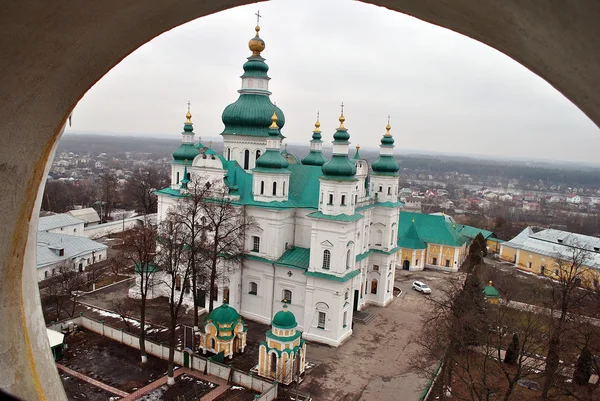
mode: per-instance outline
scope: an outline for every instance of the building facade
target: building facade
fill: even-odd
[[[224,152],[219,154],[196,139],[189,109],[184,126],[181,145],[173,154],[170,186],[158,191],[158,221],[164,221],[169,210],[184,198],[188,183],[196,176],[225,190],[227,198],[257,222],[257,227],[247,234],[246,255],[242,268],[222,273],[215,296],[217,306],[225,301],[247,318],[269,324],[284,301],[295,317],[298,329],[306,339],[337,346],[352,334],[352,314],[368,304],[384,306],[392,301],[400,208],[403,204],[398,201],[398,164],[393,158],[394,142],[389,121],[380,143],[380,157],[373,163],[371,174],[368,163],[359,156],[358,147],[353,158],[349,157],[350,134],[345,126],[343,110],[339,118],[339,126],[333,134],[333,156],[328,160],[322,153],[323,138],[318,117],[312,136],[309,153],[301,158],[282,150],[284,113],[270,101],[268,67],[260,53],[266,48],[257,28],[255,37],[248,43],[252,54],[243,66],[242,84],[237,100],[225,108],[222,115]],[[185,301],[191,302],[191,294]]]

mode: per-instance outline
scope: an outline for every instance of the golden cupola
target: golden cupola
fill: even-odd
[[[264,51],[265,47],[265,42],[259,36],[260,27],[258,24],[255,28],[255,33],[256,31],[255,37],[250,40],[248,46],[251,51],[252,51],[253,56],[259,56],[262,51]]]

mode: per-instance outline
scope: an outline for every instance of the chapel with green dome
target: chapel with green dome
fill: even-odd
[[[301,378],[304,373],[306,361],[306,343],[302,336],[302,332],[296,329],[298,325],[294,314],[289,309],[287,303],[284,302],[282,309],[276,313],[271,322],[271,330],[266,332],[266,341],[260,343],[259,348],[259,353],[258,374],[269,379],[278,381],[279,383],[288,384]]]
[[[209,313],[205,318],[204,331],[201,335],[199,347],[205,355],[207,351],[214,353],[224,352],[224,356],[231,358],[237,353],[243,353],[246,347],[247,333],[247,327],[239,313],[227,303],[223,303]]]

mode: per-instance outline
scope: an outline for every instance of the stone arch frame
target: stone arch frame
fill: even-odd
[[[5,238],[0,247],[2,277],[11,277],[0,288],[0,292],[7,299],[16,300],[1,314],[14,335],[8,335],[11,359],[18,361],[10,370],[0,370],[10,376],[23,378],[6,389],[23,399],[50,398],[65,399],[51,360],[43,355],[47,354],[46,344],[33,341],[43,328],[38,297],[28,283],[34,279],[35,252],[25,246],[33,243],[36,229],[40,183],[47,172],[44,168],[54,151],[63,126],[76,103],[94,82],[132,51],[156,36],[181,24],[226,8],[244,4],[242,0],[226,3],[222,0],[177,7],[171,2],[134,3],[131,7],[117,9],[106,5],[78,9],[60,2],[50,7],[29,7],[29,13],[21,13],[17,6],[7,7],[1,18],[3,22],[9,21],[7,35],[16,39],[3,44],[3,54],[13,55],[20,62],[6,63],[5,75],[13,78],[2,83],[2,91],[8,95],[7,107],[0,107],[1,133],[6,137],[10,131],[26,132],[18,140],[0,150],[0,158],[9,168],[0,175],[0,182],[13,189],[11,195],[0,196],[0,204],[6,212],[1,227],[0,238]],[[539,75],[560,91],[594,121],[600,122],[599,95],[592,93],[599,79],[598,63],[585,55],[594,54],[596,42],[592,37],[599,14],[585,2],[563,9],[554,5],[543,11],[532,9],[528,3],[511,0],[503,2],[451,3],[437,0],[427,3],[394,0],[385,4],[389,8],[469,36],[501,51]],[[41,70],[59,56],[64,60],[70,60],[69,65],[57,63],[44,82],[32,84]],[[69,22],[89,19],[94,23],[77,44],[69,39],[80,35],[81,25]],[[23,99],[33,99],[29,109],[36,111],[25,118],[15,111]],[[36,40],[47,30],[55,41],[52,47],[44,40]],[[23,149],[29,149],[29,160],[17,160]],[[572,21],[577,21],[578,29],[565,29]],[[523,19],[506,18],[511,15],[528,15]],[[24,201],[10,204],[12,198]],[[132,22],[125,27],[123,20]],[[385,5],[376,0],[372,4]],[[38,201],[33,195],[38,190]]]

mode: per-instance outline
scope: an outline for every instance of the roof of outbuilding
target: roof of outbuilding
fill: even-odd
[[[58,263],[75,258],[82,255],[88,254],[93,251],[100,251],[108,248],[106,245],[96,242],[85,237],[44,232],[38,232],[37,239],[37,267],[39,268]],[[53,249],[64,249],[63,257],[58,255]]]
[[[496,236],[493,232],[475,227],[466,225],[457,224],[456,229],[460,234],[465,236],[473,240],[480,232],[485,240],[492,238]]]
[[[69,214],[63,213],[65,214],[58,214],[39,218],[38,223],[38,231],[46,231],[57,228],[80,224],[84,224],[84,221],[74,217]]]
[[[100,218],[98,214],[95,209],[91,208],[85,208],[81,209],[68,211],[67,214],[84,221],[84,222],[91,223],[99,222]]]
[[[416,230],[414,223],[413,222],[403,237],[399,239],[398,244],[399,247],[409,249],[426,249],[427,245],[420,239]]]
[[[419,238],[423,241],[427,243],[452,246],[457,247],[461,246],[467,242],[467,237],[463,236],[455,229],[451,223],[446,222],[444,216],[431,215],[401,211],[399,219],[398,237],[400,242],[407,233],[411,226],[413,220]]]
[[[286,266],[303,269],[307,270],[309,266],[310,254],[310,248],[293,247],[285,252],[275,263],[276,264],[282,266]]]

